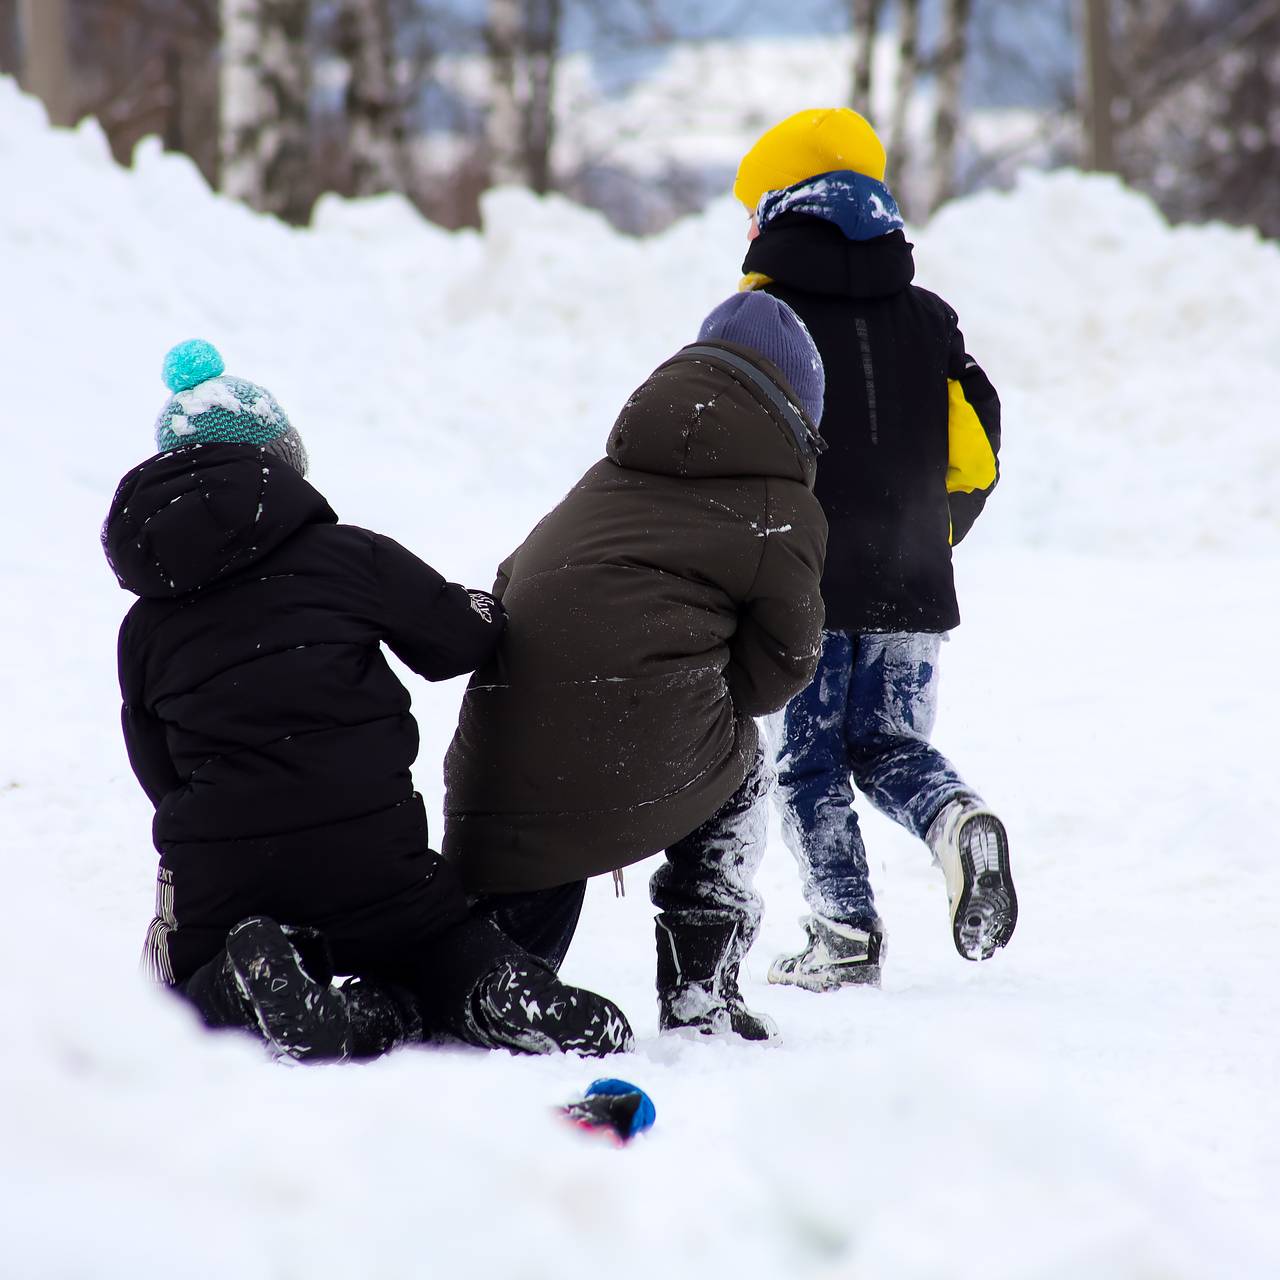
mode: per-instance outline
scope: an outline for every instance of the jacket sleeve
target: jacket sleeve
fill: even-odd
[[[517,552],[513,552],[502,562],[497,571],[494,584],[490,594],[500,603],[509,584]]]
[[[183,785],[169,752],[164,722],[144,706],[141,676],[134,661],[129,635],[129,623],[127,618],[121,629],[118,648],[119,676],[122,696],[121,723],[129,762],[137,779],[153,806],[157,806],[165,795]]]
[[[730,642],[730,659],[726,675],[736,710],[754,717],[778,711],[812,680],[820,654],[824,613],[820,585],[827,535],[826,519],[811,492],[799,489],[800,499],[778,501],[771,482],[762,552],[756,578],[739,609],[737,629]]]
[[[972,527],[999,478],[998,458],[1001,436],[1001,413],[998,395],[983,370],[966,351],[963,335],[958,327],[953,327],[948,358],[948,402],[949,465],[946,480],[950,506],[953,544],[958,544]]]
[[[493,655],[507,618],[500,604],[487,593],[446,582],[440,574],[390,538],[373,533],[375,562],[382,606],[385,643],[408,667],[429,680],[443,680],[478,669]]]

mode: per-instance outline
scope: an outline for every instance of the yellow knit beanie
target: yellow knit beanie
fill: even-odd
[[[868,120],[849,108],[804,110],[788,117],[764,133],[741,160],[734,185],[734,195],[752,212],[767,191],[780,190],[817,174],[848,169],[883,182],[886,160],[884,147]]]

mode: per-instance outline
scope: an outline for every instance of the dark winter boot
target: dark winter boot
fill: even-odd
[[[733,1034],[750,1041],[774,1041],[780,1037],[776,1025],[768,1016],[747,1009],[738,985],[739,959],[734,957],[739,925],[734,916],[712,911],[664,912],[656,917],[657,979],[660,1031],[688,1029],[706,1035]]]
[[[816,914],[801,919],[807,934],[807,945],[798,954],[779,957],[771,965],[767,976],[770,983],[793,985],[815,992],[827,992],[851,985],[880,985],[884,950],[884,925],[878,918],[861,925],[844,924]]]
[[[353,977],[338,988],[345,999],[351,1026],[350,1055],[351,1059],[369,1059],[378,1057],[402,1045],[422,1042],[424,1022],[413,994],[404,988]]]
[[[228,934],[223,953],[198,971],[182,988],[210,1027],[239,1027],[258,1032],[275,1055],[301,1061],[338,1061],[348,1057],[351,1027],[343,994],[330,986],[328,970],[314,978],[283,927],[266,917],[258,916],[242,920]],[[326,949],[317,946],[314,930],[299,939],[318,961]]]
[[[592,1057],[631,1050],[635,1038],[624,1014],[615,1004],[598,994],[561,983],[552,970],[531,957],[519,960],[506,959],[483,979],[473,993],[470,1001],[467,1039],[474,1044],[532,1054],[567,1052]]]

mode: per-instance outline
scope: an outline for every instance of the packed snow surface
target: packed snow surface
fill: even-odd
[[[797,877],[775,832],[760,880],[768,912],[743,985],[786,1037],[778,1049],[657,1037],[646,867],[631,870],[625,899],[596,883],[565,976],[617,997],[637,1027],[637,1051],[607,1064],[416,1049],[364,1067],[293,1070],[270,1064],[249,1040],[203,1035],[182,1006],[137,981],[133,968],[152,905],[151,810],[128,769],[116,722],[115,631],[127,604],[102,559],[97,532],[119,475],[150,452],[166,348],[196,335],[217,343],[231,373],[268,385],[308,443],[315,481],[344,519],[394,535],[451,577],[476,586],[601,451],[616,410],[655,364],[695,336],[701,316],[735,287],[746,215],[727,201],[649,241],[624,240],[584,210],[507,191],[488,198],[483,233],[445,234],[394,199],[322,206],[314,230],[294,231],[209,195],[189,163],[144,146],[132,172],[113,166],[96,127],[54,134],[36,106],[0,81],[0,352],[5,430],[0,651],[7,671],[0,779],[6,910],[0,941],[0,1274],[17,1278],[130,1277],[170,1268],[193,1280],[445,1276],[1142,1278],[1264,1277],[1278,1274],[1280,886],[1274,837],[1280,365],[1280,250],[1241,230],[1168,227],[1144,200],[1110,181],[1063,172],[954,204],[915,234],[920,280],[956,306],[971,348],[1003,393],[1006,429],[1001,490],[956,558],[965,621],[944,651],[939,742],[1008,822],[1022,914],[1011,948],[982,967],[960,961],[950,943],[942,881],[919,844],[872,813],[863,821],[891,937],[884,988],[819,996],[765,985],[768,960],[800,941]],[[565,1127],[550,1111],[606,1072],[639,1081],[657,1102],[652,1133],[622,1151]],[[412,680],[424,740],[416,775],[438,829],[441,763],[463,685]]]

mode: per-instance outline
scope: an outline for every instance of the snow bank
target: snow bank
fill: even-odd
[[[112,165],[96,125],[50,135],[37,106],[0,85],[0,158],[6,177],[0,232],[7,259],[0,337],[7,362],[24,374],[6,393],[14,420],[50,417],[49,353],[56,350],[66,412],[76,419],[90,409],[96,425],[88,445],[62,421],[45,428],[104,484],[143,451],[162,390],[152,373],[165,346],[198,332],[219,342],[233,370],[268,383],[308,437],[322,479],[352,443],[367,460],[331,469],[357,493],[371,473],[399,475],[428,446],[438,467],[433,495],[465,490],[479,499],[492,487],[493,440],[501,436],[506,467],[525,476],[531,515],[546,503],[533,478],[565,475],[597,453],[615,411],[648,368],[693,335],[701,315],[736,285],[745,218],[729,199],[649,241],[617,236],[592,212],[508,190],[486,200],[484,233],[446,233],[423,222],[397,198],[320,206],[314,231],[294,231],[208,194],[190,163],[144,143],[132,173]],[[1249,233],[1217,227],[1169,229],[1147,201],[1107,179],[1065,173],[1026,177],[1012,194],[986,194],[953,204],[917,235],[919,281],[948,297],[1007,404],[1006,491],[981,535],[999,543],[1096,550],[1274,550],[1280,543],[1280,516],[1270,490],[1280,444],[1266,425],[1280,389],[1280,322],[1271,301],[1280,289],[1280,250]],[[422,481],[414,475],[405,510],[419,509]]]
[[[97,128],[51,133],[36,106],[0,80],[0,372],[6,448],[0,490],[0,657],[6,671],[0,802],[7,907],[0,945],[6,1052],[0,1056],[0,1272],[26,1278],[136,1275],[160,1259],[192,1277],[521,1275],[927,1277],[969,1268],[990,1279],[1275,1275],[1277,940],[1268,761],[1276,689],[1254,640],[1276,624],[1257,583],[1275,580],[1280,253],[1243,232],[1166,228],[1146,202],[1106,180],[1062,173],[954,205],[918,235],[920,279],[949,298],[1006,400],[1005,484],[961,556],[967,622],[948,651],[940,734],[1007,816],[1017,849],[1024,918],[1009,954],[978,970],[950,953],[940,882],[915,843],[871,814],[864,820],[894,939],[885,990],[819,998],[764,986],[768,958],[797,941],[795,875],[776,843],[760,877],[769,912],[745,985],[788,1036],[777,1052],[658,1039],[651,987],[652,927],[640,869],[621,903],[594,887],[568,975],[610,992],[631,1012],[641,1043],[615,1070],[648,1086],[660,1111],[651,1139],[624,1153],[586,1143],[547,1114],[595,1075],[589,1064],[466,1053],[406,1053],[364,1069],[291,1071],[266,1067],[251,1045],[200,1036],[181,1008],[128,980],[150,904],[149,808],[130,776],[116,730],[114,632],[127,603],[102,562],[96,535],[117,477],[149,452],[165,348],[197,334],[219,344],[231,371],[269,385],[307,439],[319,484],[344,518],[390,532],[452,575],[477,584],[594,458],[626,394],[734,287],[746,219],[727,201],[649,241],[628,240],[568,203],[501,191],[486,201],[484,233],[444,234],[394,199],[321,206],[314,230],[294,231],[208,195],[189,163],[144,145],[131,172],[113,166]],[[412,687],[424,740],[417,775],[432,814],[460,687]]]

